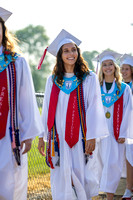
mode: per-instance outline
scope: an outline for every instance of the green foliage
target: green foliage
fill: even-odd
[[[28,53],[31,58],[33,53],[34,57],[39,57],[41,56],[43,51],[46,46],[47,48],[48,41],[49,39],[44,28],[45,27],[43,27],[39,25],[34,27],[33,25],[30,25],[25,28],[17,31],[16,32],[16,37],[19,39],[21,48],[22,48],[22,51]]]
[[[49,39],[43,26],[38,25],[38,26],[29,25],[23,29],[19,30],[16,31],[15,34],[19,41],[19,45],[29,64],[30,65],[33,78],[33,80],[36,92],[44,92],[45,84],[47,76],[51,73],[50,66],[51,65],[48,59],[48,56],[46,56],[42,65],[42,69],[41,70],[37,70],[36,68],[42,55],[43,55],[44,50],[48,45],[48,41]]]
[[[82,55],[84,59],[88,64],[90,70],[95,71],[94,64],[93,66],[92,59],[99,53],[96,51],[91,51],[93,52],[85,51],[82,53]]]

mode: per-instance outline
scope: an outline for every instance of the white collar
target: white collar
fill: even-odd
[[[68,78],[70,78],[74,76],[74,73],[65,73],[64,76]]]
[[[112,93],[115,87],[115,78],[110,89],[108,92],[108,93]],[[103,81],[103,90],[106,94],[107,92],[107,91],[105,83],[105,78]]]

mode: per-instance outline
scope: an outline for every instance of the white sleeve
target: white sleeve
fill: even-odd
[[[101,138],[109,135],[108,129],[105,116],[102,102],[101,98],[101,94],[99,82],[97,77],[93,72],[92,75],[88,78],[90,78],[90,81],[88,81],[88,85],[86,88],[87,91],[88,89],[88,93],[87,100],[88,98],[88,103],[86,111],[86,122],[87,128],[86,139],[88,140],[94,138]]]
[[[48,130],[47,123],[48,114],[49,104],[51,92],[52,86],[53,85],[52,76],[50,76],[47,80],[45,88],[44,100],[43,101],[42,116],[41,116],[44,129],[44,134],[41,136],[44,137],[44,140],[47,141]]]
[[[22,56],[15,61],[17,80],[17,90],[18,104],[19,124],[20,133],[21,141],[23,141],[27,139],[32,139],[36,136],[38,136],[43,132],[43,128],[40,115],[38,108],[36,99],[35,94],[31,72],[29,67],[26,61]]]
[[[133,115],[133,107],[132,96],[130,87],[127,85],[124,92],[123,101],[123,114],[120,130],[119,138],[133,138],[133,125],[132,121],[133,117],[132,119]]]

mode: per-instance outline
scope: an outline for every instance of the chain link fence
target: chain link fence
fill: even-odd
[[[38,144],[38,137],[36,137],[32,144],[32,148],[31,149],[29,153],[28,151],[28,187],[27,200],[52,200],[51,194],[50,179],[50,170],[46,164],[45,159],[39,152],[37,148]],[[40,113],[41,114],[44,95],[43,93],[36,93],[37,102]]]

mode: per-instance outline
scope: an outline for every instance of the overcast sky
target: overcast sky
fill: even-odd
[[[133,23],[133,0],[34,0],[0,0],[0,6],[14,13],[8,20],[6,24],[9,30],[18,30],[24,28],[30,24],[37,25],[42,25],[46,30],[46,32],[50,39],[50,43],[54,39],[61,30],[63,28],[83,41],[81,45],[80,44],[81,51],[91,51],[96,50],[100,52],[108,48],[109,48],[120,53],[133,53],[133,26],[130,25]]]

